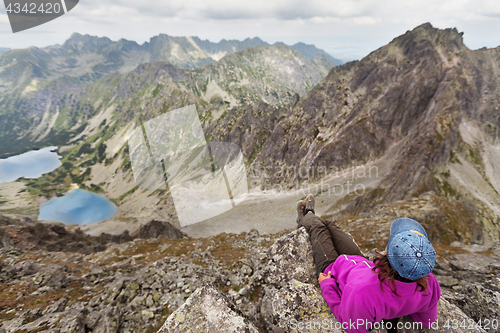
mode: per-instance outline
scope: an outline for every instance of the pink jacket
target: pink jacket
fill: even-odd
[[[326,268],[324,274],[331,272],[332,278],[324,279],[320,284],[323,295],[333,313],[346,331],[350,333],[355,332],[367,332],[372,325],[384,319],[390,319],[410,315],[415,322],[421,322],[425,327],[429,327],[437,319],[437,307],[441,292],[439,284],[433,274],[429,274],[426,292],[417,291],[417,282],[407,283],[395,281],[398,297],[391,290],[388,283],[384,280],[382,292],[378,275],[372,271],[374,264],[362,257],[353,255],[340,255],[337,260]]]

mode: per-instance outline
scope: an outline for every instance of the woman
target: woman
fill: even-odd
[[[297,220],[299,227],[305,226],[310,236],[316,270],[323,295],[331,310],[347,332],[366,332],[373,327],[381,327],[380,322],[384,319],[384,327],[395,331],[397,318],[408,315],[415,321],[428,328],[437,319],[437,306],[441,293],[438,281],[431,273],[435,263],[436,255],[424,229],[418,222],[407,218],[396,219],[392,224],[390,237],[384,255],[380,255],[372,262],[365,259],[351,237],[340,229],[334,222],[322,220],[314,214],[314,197],[310,193],[305,200],[297,203]]]

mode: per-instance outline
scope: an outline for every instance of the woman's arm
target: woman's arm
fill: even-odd
[[[323,278],[320,283],[324,299],[339,322],[342,323],[344,329],[349,333],[366,333],[376,319],[371,316],[357,296],[351,292],[351,288],[347,288],[346,287],[341,297],[339,294],[335,279],[329,278]]]
[[[339,312],[340,307],[341,299],[335,279],[329,278],[325,278],[325,274],[321,273],[319,278],[318,278],[322,292],[324,298],[331,310],[339,321],[340,310]],[[331,275],[330,271],[329,273],[330,277]]]

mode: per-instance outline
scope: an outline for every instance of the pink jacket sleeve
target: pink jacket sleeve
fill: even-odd
[[[328,304],[333,313],[339,322],[342,323],[344,329],[349,333],[366,333],[375,319],[371,316],[362,303],[352,291],[350,287],[345,288],[343,292],[342,299],[337,291],[336,283],[334,279],[329,278],[323,280],[320,284],[322,290],[323,296]]]

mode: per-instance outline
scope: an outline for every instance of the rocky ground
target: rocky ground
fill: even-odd
[[[0,251],[0,332],[157,332],[186,332],[190,331],[221,332],[285,332],[294,330],[292,319],[306,323],[327,319],[334,323],[335,319],[321,295],[314,271],[308,236],[304,229],[260,236],[257,231],[238,234],[225,234],[204,238],[191,238],[170,232],[169,237],[183,237],[174,239],[165,238],[158,230],[166,231],[153,223],[139,235],[129,235],[130,240],[108,239],[101,248],[92,246],[96,239],[87,236],[79,241],[91,245],[76,253],[73,245],[53,251],[46,245],[43,249],[23,248],[28,242],[13,242],[9,235],[17,228],[17,235],[30,235],[28,225],[18,226],[4,220],[2,244]],[[451,319],[480,321],[499,319],[500,295],[500,243],[493,246],[466,245],[456,242],[448,247],[436,247],[440,256],[434,272],[441,284],[443,295],[438,314],[442,320]],[[75,240],[74,232],[60,232],[52,237],[64,237]],[[363,244],[359,244],[368,256],[374,254]]]

